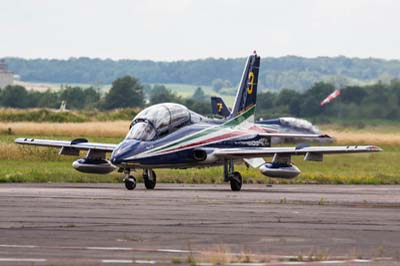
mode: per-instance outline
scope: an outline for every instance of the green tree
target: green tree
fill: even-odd
[[[335,101],[331,102],[330,104],[323,107],[320,106],[320,102],[324,99],[331,93],[334,91],[334,87],[331,83],[319,82],[315,83],[311,89],[306,91],[302,96],[304,100],[302,101],[301,110],[301,116],[307,117],[311,117],[323,114],[327,112],[332,111]]]
[[[34,108],[39,106],[39,103],[44,93],[42,93],[38,91],[28,92],[29,97],[27,97],[26,106],[28,108]]]
[[[367,97],[367,92],[362,87],[356,86],[352,86],[348,87],[344,88],[346,89],[341,90],[340,100],[345,103],[351,103],[351,102],[355,103],[359,105],[363,100],[366,95]]]
[[[198,87],[195,91],[191,97],[193,100],[198,101],[207,101],[206,96],[204,92],[201,87]]]
[[[62,101],[66,101],[69,109],[81,109],[84,107],[85,103],[85,96],[82,88],[78,87],[67,87],[67,88],[61,91],[60,100]]]
[[[1,91],[1,104],[6,107],[19,108],[26,108],[27,106],[28,94],[27,90],[23,87],[18,85],[9,85]]]
[[[88,88],[83,91],[84,95],[84,104],[85,108],[89,108],[97,106],[100,100],[100,93],[97,91],[92,87]]]
[[[189,99],[185,99],[183,102],[184,105],[191,110],[192,110],[198,113],[205,115],[211,114],[211,107],[209,102],[203,101],[197,101],[190,98]]]
[[[106,95],[104,103],[104,108],[109,110],[110,109],[120,108],[139,107],[144,107],[144,101],[143,88],[137,79],[133,77],[129,76],[124,76],[124,77],[116,79],[112,84],[110,91]]]
[[[217,78],[219,79],[214,79],[212,82],[212,87],[214,91],[219,92],[225,85],[225,84],[224,80]]]
[[[40,107],[55,108],[59,108],[61,102],[59,98],[59,93],[51,91],[52,90],[48,90],[45,92],[39,94],[41,94],[37,104],[39,105],[35,106],[31,106],[34,107]]]
[[[150,96],[150,104],[156,104],[166,102],[173,102],[178,103],[176,102],[181,102],[181,98],[174,93],[163,85],[154,85],[151,91]]]
[[[257,108],[264,109],[269,109],[274,107],[278,95],[279,94],[267,91],[265,92],[259,92],[257,96]]]
[[[301,102],[300,97],[301,99],[301,94],[296,91],[287,89],[282,89],[284,90],[281,90],[277,98],[276,105],[278,106],[282,106],[286,107],[289,112],[289,114],[296,117],[300,115],[301,107]]]

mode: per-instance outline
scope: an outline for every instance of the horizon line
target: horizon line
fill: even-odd
[[[179,62],[185,62],[214,59],[215,60],[231,60],[244,59],[248,56],[238,57],[215,57],[213,56],[200,58],[186,59],[165,59],[161,60],[155,59],[146,59],[124,58],[98,57],[84,56],[79,56],[61,57],[57,58],[53,57],[31,57],[9,56],[1,56],[0,60],[5,59],[11,59],[34,60],[49,60],[68,61],[74,59],[85,59],[107,61],[109,60],[114,61],[141,61],[164,62],[168,63]],[[400,61],[400,58],[389,58],[377,57],[369,56],[371,57],[350,56],[342,55],[328,56],[324,55],[314,56],[307,56],[295,55],[287,54],[289,55],[273,56],[265,56],[260,58],[263,59],[273,58],[275,59],[289,57],[295,57],[307,59],[330,58],[342,58],[366,60],[371,59],[375,60],[392,61]]]

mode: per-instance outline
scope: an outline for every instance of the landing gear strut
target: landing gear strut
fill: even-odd
[[[227,182],[229,181],[230,182],[231,190],[234,191],[239,191],[241,190],[242,182],[242,177],[240,173],[236,171],[234,171],[234,164],[233,160],[225,160],[224,165],[224,181]]]
[[[130,169],[126,169],[125,171],[124,169],[125,176],[123,180],[125,184],[126,189],[128,190],[132,190],[136,188],[136,178],[134,176],[130,175]]]
[[[156,176],[155,172],[151,169],[144,169],[143,172],[143,178],[146,189],[153,190],[155,188],[156,184]]]

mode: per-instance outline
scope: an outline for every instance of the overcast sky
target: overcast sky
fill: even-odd
[[[256,49],[261,56],[274,56],[295,55],[309,57],[343,55],[353,57],[374,57],[390,59],[400,59],[400,1],[392,0],[278,0],[274,1],[228,0],[96,0],[0,0],[0,57],[13,56],[29,58],[65,58],[82,56],[118,59],[124,58],[133,59],[170,60],[216,57],[244,57]]]

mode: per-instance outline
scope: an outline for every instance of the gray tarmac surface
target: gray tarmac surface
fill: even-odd
[[[335,264],[348,265],[397,265],[400,260],[400,186],[292,185],[275,185],[271,188],[264,185],[244,185],[242,192],[231,192],[229,185],[192,185],[158,184],[155,191],[146,191],[141,183],[135,191],[126,191],[121,184],[0,184],[0,265],[72,265],[171,264],[179,259],[184,262],[192,255],[201,260],[213,257],[206,252],[221,250],[234,253],[248,252],[266,256],[263,263],[254,265],[287,265],[290,261],[313,254]],[[352,260],[358,258],[372,260]]]

